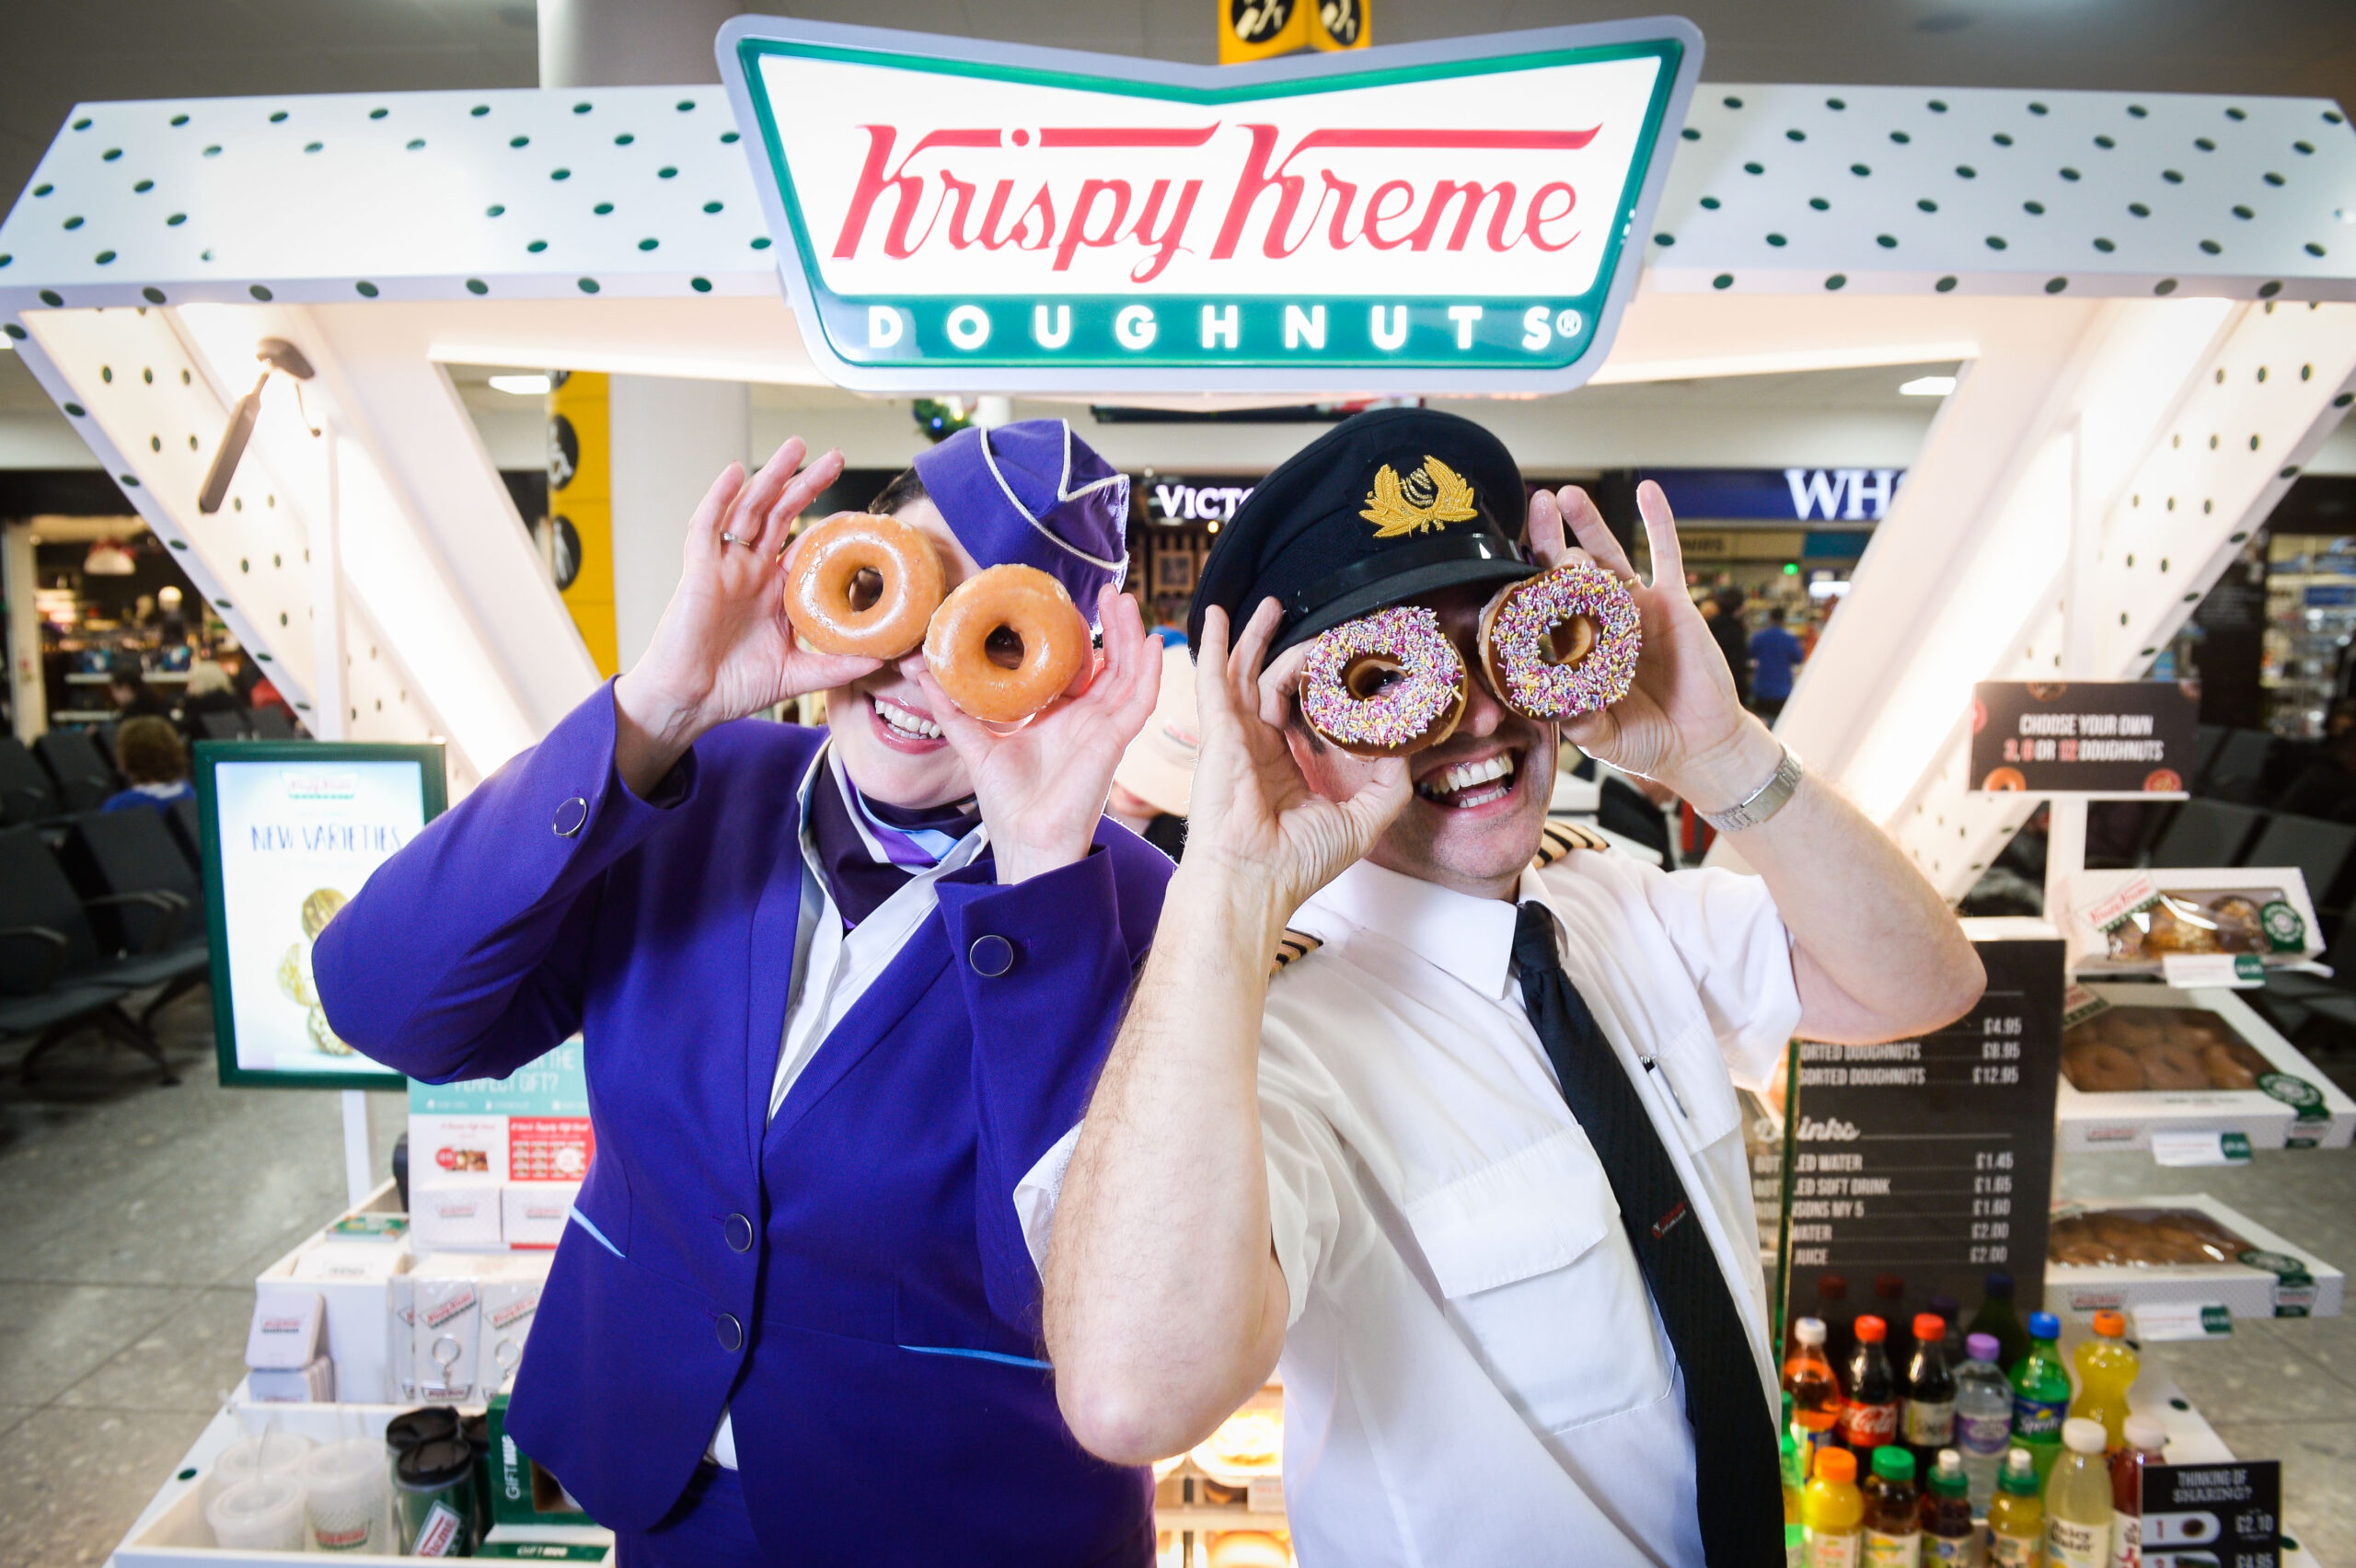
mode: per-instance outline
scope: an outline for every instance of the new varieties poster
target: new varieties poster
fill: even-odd
[[[222,762],[215,772],[225,929],[238,1068],[250,1072],[384,1072],[382,1066],[358,1055],[334,1035],[318,1003],[311,965],[312,944],[326,925],[378,866],[416,835],[425,823],[422,768],[412,761],[338,761],[317,763]]]

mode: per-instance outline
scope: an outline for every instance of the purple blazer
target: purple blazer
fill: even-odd
[[[1057,871],[1000,888],[987,857],[938,882],[939,907],[815,1053],[772,1121],[767,1115],[786,1009],[803,878],[796,789],[823,733],[753,720],[710,732],[648,801],[614,774],[611,688],[602,690],[382,866],[318,940],[314,973],[335,1032],[370,1056],[427,1081],[505,1075],[581,1030],[596,1149],[517,1376],[510,1429],[602,1523],[635,1531],[655,1525],[683,1494],[725,1406],[731,1409],[748,1511],[769,1558],[798,1563],[987,1562],[1146,1563],[1152,1549],[1149,1477],[1087,1456],[1062,1424],[1038,1341],[1039,1282],[1011,1202],[1015,1184],[1081,1117],[1160,909],[1171,862],[1118,824],[1100,822],[1091,856]]]

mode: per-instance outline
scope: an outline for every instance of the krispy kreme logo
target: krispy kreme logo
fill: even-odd
[[[1344,365],[1556,376],[1602,346],[1641,199],[1657,183],[1700,52],[1684,24],[1553,30],[1250,68],[1237,73],[745,17],[722,30],[722,59],[780,240],[780,264],[814,353],[855,385],[862,373],[953,364],[1029,371],[1028,385],[1107,386],[1101,369],[1262,369],[1319,375]]]

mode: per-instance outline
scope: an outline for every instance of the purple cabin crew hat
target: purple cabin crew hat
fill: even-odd
[[[1060,581],[1092,630],[1098,624],[1097,594],[1105,584],[1120,585],[1126,572],[1126,528],[1129,512],[1129,479],[1073,434],[1066,420],[1019,421],[989,430],[971,426],[918,455],[913,465],[930,497],[964,548],[985,568],[1013,562],[1035,567]]]

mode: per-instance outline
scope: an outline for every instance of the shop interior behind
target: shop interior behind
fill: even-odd
[[[61,1559],[113,1544],[160,1472],[237,1378],[253,1274],[334,1209],[332,1159],[310,1137],[235,1136],[239,1123],[285,1122],[285,1097],[225,1091],[208,1083],[209,1032],[202,1006],[189,1000],[146,1019],[168,1063],[192,1081],[164,1090],[143,1064],[87,1035],[53,1055],[35,1082],[0,1085],[0,1162],[79,1160],[87,1137],[108,1144],[107,1170],[89,1194],[39,1220],[26,1257],[0,1281],[0,1329],[29,1328],[50,1365],[0,1378],[0,1477],[11,1447],[31,1444],[78,1460],[0,1487],[0,1524],[58,1545]],[[2356,538],[2285,527],[2330,515],[2347,481],[2310,481],[2169,651],[2154,672],[2203,681],[2203,767],[2183,805],[2097,805],[2089,865],[2301,864],[2344,974],[2356,981],[2356,936],[2339,944],[2356,836],[2356,736],[2340,752],[2349,632],[2356,628]],[[300,723],[134,516],[32,519],[45,698],[52,729],[106,744],[128,700],[167,713],[191,739],[304,733]],[[2294,1529],[2323,1561],[2355,1560],[2356,1339],[2346,1320],[2245,1325],[2232,1343],[2164,1350],[2168,1371],[2238,1453],[2282,1456]],[[1784,528],[1693,516],[1680,519],[1691,590],[1734,654],[1779,617],[1805,651],[1837,610],[1871,528]],[[308,1194],[309,1205],[263,1204],[235,1261],[193,1247],[177,1202],[171,1142],[131,1130],[192,1097],[211,1135],[238,1142],[241,1182]],[[2356,1186],[2343,1160],[2274,1159],[2248,1168],[2200,1172],[2200,1186],[2328,1257],[2356,1253]],[[1256,475],[1193,469],[1194,517],[1156,515],[1156,472],[1139,475],[1131,548],[1153,621],[1175,634],[1204,556]],[[1698,860],[1707,836],[1669,803],[1568,754],[1555,799],[1670,865]],[[2277,983],[2256,1003],[2327,1073],[2356,1085],[2356,993],[2334,982]],[[1966,913],[2040,912],[2041,824],[2031,823],[1965,903]],[[2055,1189],[2064,1198],[2127,1196],[2149,1188],[2152,1174],[2096,1155],[2062,1155]],[[1633,518],[1637,469],[1533,474],[1533,482],[1585,484],[1617,524]],[[203,661],[233,674],[235,716],[190,712],[187,672]],[[862,506],[892,470],[851,471],[821,508]],[[75,1301],[121,1308],[64,1331],[40,1300],[61,1291]],[[545,519],[545,479],[522,470],[509,476],[522,516]],[[2304,827],[2318,852],[2286,856],[2266,829]],[[74,1239],[95,1228],[118,1238],[111,1254],[91,1259]],[[187,1364],[151,1386],[139,1370],[161,1353]],[[2329,791],[2334,767],[2351,781],[2344,800]],[[248,570],[301,570],[301,562],[252,562]],[[79,804],[65,778],[51,777],[64,801]],[[1646,571],[1640,533],[1626,542]]]

